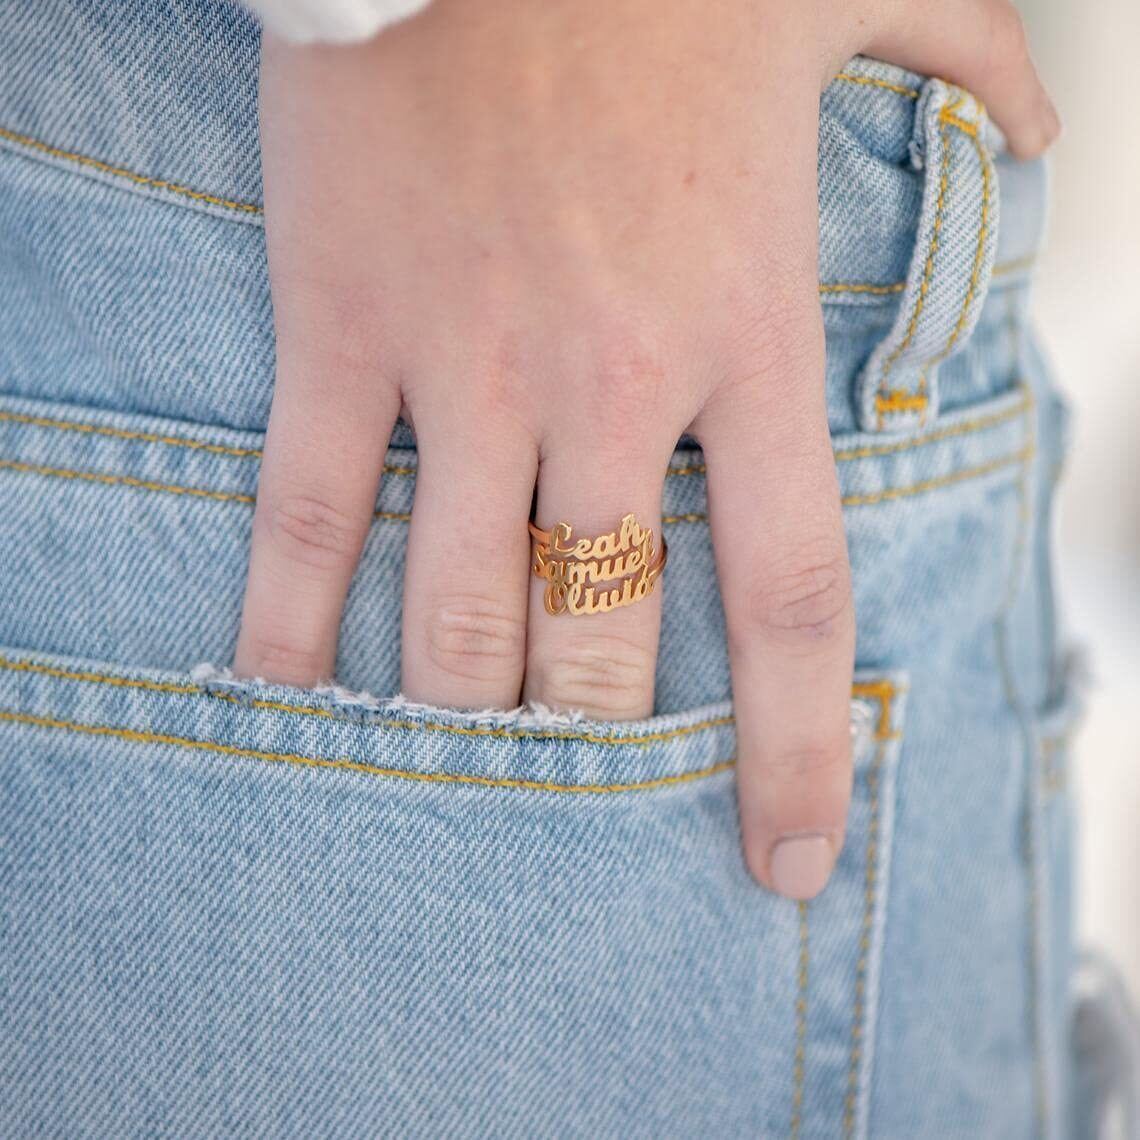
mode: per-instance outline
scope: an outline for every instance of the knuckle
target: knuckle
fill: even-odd
[[[665,404],[667,389],[667,372],[663,350],[631,325],[605,331],[595,351],[595,372],[591,395],[590,422],[603,431],[613,431],[627,443],[629,424],[654,413]]]
[[[843,739],[832,743],[822,742],[803,743],[762,758],[761,766],[767,778],[791,782],[809,781],[813,783],[830,782],[827,778],[836,775],[848,778],[850,769],[850,747]]]
[[[635,719],[647,714],[651,700],[655,662],[653,652],[643,646],[610,636],[576,640],[560,649],[559,655],[531,663],[532,684],[528,686],[541,702],[560,710],[581,711],[596,718],[618,720]]]
[[[278,683],[309,687],[319,682],[326,670],[324,656],[315,645],[306,643],[301,637],[289,637],[281,630],[251,637],[245,653],[246,666],[244,673]]]
[[[425,642],[429,658],[434,666],[450,676],[476,680],[496,680],[519,671],[525,655],[526,633],[523,615],[510,612],[499,602],[476,595],[443,599],[428,608],[425,630]]]
[[[750,587],[745,600],[746,627],[749,633],[757,632],[764,636],[788,636],[810,643],[829,641],[842,630],[852,605],[849,567],[844,556],[834,556],[820,560],[806,561],[785,572],[769,573],[758,578]]]
[[[799,312],[800,306],[787,305],[769,310],[763,319],[740,325],[727,349],[729,356],[718,395],[726,396],[729,407],[735,405],[737,392],[747,390],[763,393],[774,404],[784,400],[790,390],[800,386],[806,377],[818,383],[823,380],[825,361],[825,337],[818,310],[813,313]]]
[[[318,570],[337,569],[354,562],[360,538],[359,529],[345,512],[335,507],[326,499],[308,495],[290,494],[271,501],[259,517],[268,537],[286,556],[291,562]]]

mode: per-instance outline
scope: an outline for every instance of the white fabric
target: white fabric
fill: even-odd
[[[384,27],[413,15],[425,8],[431,0],[246,0],[247,4],[261,19],[264,25],[279,36],[296,43],[326,42],[331,43],[345,43],[366,40]]]

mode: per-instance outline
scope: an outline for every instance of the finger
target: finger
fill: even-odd
[[[403,616],[402,691],[416,701],[462,708],[509,708],[519,704],[525,662],[529,544],[526,524],[531,508],[537,463],[534,445],[513,422],[465,422],[458,417],[450,422],[421,425],[418,434],[419,462],[407,557]]]
[[[1020,158],[1037,157],[1058,137],[1061,128],[1058,115],[1031,59],[1024,23],[1010,0],[941,0],[937,3],[895,3],[887,7],[887,15],[873,27],[872,36],[861,50],[923,74],[937,75],[964,87],[981,99],[1006,136],[1012,154]]]
[[[293,352],[289,337],[279,338],[277,381],[260,472],[248,577],[234,665],[236,673],[304,687],[333,676],[339,627],[345,599],[373,514],[385,451],[400,405],[394,389],[377,386],[372,376],[338,376],[334,357],[316,361],[305,351]]]
[[[723,387],[712,398],[693,427],[705,451],[711,526],[727,626],[738,742],[738,783],[743,837],[748,864],[759,880],[781,894],[801,900],[815,896],[826,883],[842,843],[852,779],[849,710],[854,648],[853,604],[839,496],[824,404],[822,332],[817,308],[799,323],[803,336],[752,380]]]
[[[607,604],[606,598],[622,596],[623,579],[591,580],[573,588],[565,611],[552,615],[544,604],[548,582],[532,575],[528,624],[528,647],[524,696],[557,710],[576,710],[600,719],[636,719],[652,713],[663,584],[657,580],[647,597],[603,612],[571,613],[571,608]],[[661,545],[661,498],[667,457],[604,459],[594,441],[578,447],[562,447],[544,458],[539,469],[536,523],[546,530],[563,521],[572,526],[571,542],[614,533],[621,560],[628,559],[630,550],[639,544],[632,528],[621,520],[632,513],[641,528],[651,528],[654,549]],[[624,577],[632,589],[642,574],[640,566]],[[616,572],[623,567],[615,563],[610,568]]]

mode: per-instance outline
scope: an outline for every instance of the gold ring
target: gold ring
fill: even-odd
[[[565,612],[574,615],[602,613],[638,602],[650,595],[667,561],[667,546],[663,537],[659,551],[655,548],[652,529],[641,527],[633,513],[624,515],[617,530],[592,538],[574,538],[571,524],[561,521],[549,530],[543,530],[532,521],[528,525],[533,547],[532,572],[545,581],[544,605],[548,614],[555,615]]]

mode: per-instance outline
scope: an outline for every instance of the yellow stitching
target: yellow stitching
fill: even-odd
[[[638,745],[668,741],[709,729],[730,726],[734,720],[733,715],[721,715],[671,729],[645,734],[621,736],[565,732],[549,729],[454,725],[441,722],[403,720],[382,722],[383,727],[441,732],[465,736],[481,736],[520,739],[566,740],[611,746]],[[233,694],[221,693],[193,683],[163,682],[124,677],[91,671],[74,670],[0,656],[0,670],[38,674],[62,679],[153,691],[206,696],[262,709],[359,723],[356,719],[338,714],[329,709],[256,699],[245,702]],[[852,683],[852,697],[859,699],[871,699],[879,702],[880,716],[876,731],[877,740],[895,738],[891,722],[891,709],[895,696],[903,690],[888,680]]]
[[[942,144],[941,176],[931,241],[918,298],[904,339],[884,362],[879,394],[875,400],[877,423],[881,426],[883,415],[902,411],[925,410],[927,402],[925,395],[927,370],[949,355],[963,330],[977,287],[988,229],[990,190],[990,170],[977,136],[977,126],[953,114],[966,98],[961,94],[957,99],[939,112],[939,132]],[[942,214],[948,177],[950,147],[946,129],[948,123],[971,138],[981,164],[983,175],[980,228],[971,278],[958,320],[943,351],[924,362],[919,384],[919,395],[909,397],[901,390],[885,393],[885,384],[891,368],[912,340],[924,302],[942,223]]]
[[[928,397],[924,392],[910,393],[904,389],[890,389],[886,394],[878,393],[875,398],[875,406],[880,418],[885,413],[898,413],[908,411],[924,411],[928,404]]]
[[[889,284],[879,284],[856,282],[820,283],[819,292],[825,294],[850,292],[888,295],[904,292],[906,284],[905,280]],[[991,278],[1006,275],[1030,267],[1035,263],[1037,254],[1030,254],[995,266],[991,273]]]
[[[867,776],[870,793],[870,813],[866,852],[864,911],[856,973],[852,1036],[844,1117],[844,1136],[849,1137],[854,1135],[859,1069],[863,1051],[864,1026],[867,1004],[866,985],[876,902],[878,858],[879,801],[879,778],[884,759],[885,743],[880,743]]]
[[[798,1140],[800,1133],[804,1093],[810,956],[808,914],[808,903],[802,900],[798,903],[799,923],[799,958],[797,980],[797,997],[795,1005],[796,1019],[796,1040],[794,1060],[792,1115],[790,1132],[792,1140]]]
[[[0,422],[10,422],[34,426],[82,433],[102,435],[129,440],[164,444],[206,451],[211,453],[244,458],[262,456],[259,448],[234,448],[185,438],[57,419],[0,411]]]
[[[971,137],[976,138],[978,133],[978,125],[975,123],[971,123],[949,113],[949,108],[945,108],[939,115],[940,121],[955,127]]]
[[[861,699],[873,699],[879,701],[880,715],[875,731],[877,740],[895,739],[896,735],[892,726],[892,712],[894,698],[904,690],[887,679],[871,682],[857,682],[852,685],[852,696]]]
[[[841,501],[844,506],[872,505],[879,502],[900,499],[941,487],[979,478],[1013,464],[1025,461],[1033,454],[1033,446],[1028,446],[1012,454],[972,468],[962,469],[945,476],[923,481],[903,487],[864,495],[851,495],[844,497]]]
[[[0,459],[0,470],[4,470],[114,485],[155,492],[186,495],[220,501],[234,501],[249,505],[255,502],[255,496],[146,481],[127,476],[86,472]],[[959,470],[943,477],[871,494],[846,496],[841,501],[843,506],[859,506],[894,500],[985,475],[1026,457],[1024,450],[977,467]],[[682,514],[663,516],[663,524],[695,523],[707,521],[707,513],[690,512]],[[407,512],[375,511],[373,517],[378,520],[408,522],[412,516]]]
[[[119,474],[106,474],[53,467],[10,460],[0,460],[0,469],[43,476],[77,480],[109,485],[120,485],[133,489],[203,498],[218,501],[231,501],[251,505],[256,502],[253,495],[154,482]],[[411,513],[376,510],[372,517],[377,520],[406,522],[410,521]]]
[[[835,80],[856,84],[876,87],[902,95],[915,100],[920,96],[918,91],[877,78],[854,75],[842,72],[835,76]]]
[[[930,240],[922,278],[911,316],[903,339],[895,348],[883,363],[879,387],[880,393],[885,393],[885,385],[892,367],[911,342],[916,331],[919,318],[923,309],[933,273],[934,258],[938,247],[949,175],[949,147],[945,124],[941,124],[939,131],[942,145],[940,182]],[[878,414],[878,421],[881,427],[882,414],[881,410]]]
[[[193,200],[205,202],[251,215],[260,215],[264,212],[260,205],[226,199],[193,189],[170,181],[144,176],[87,156],[50,145],[34,138],[0,127],[0,138],[28,147],[52,157],[71,161],[81,166],[88,167],[104,173],[124,178],[137,184],[171,192]]]
[[[8,460],[0,460],[0,469],[67,479],[75,479],[95,483],[126,486],[135,489],[184,495],[222,501],[232,501],[250,504],[254,503],[254,496],[234,493],[140,480],[130,476],[79,471]]]
[[[866,979],[876,901],[878,860],[879,782],[887,741],[901,740],[901,733],[892,730],[893,700],[903,689],[884,679],[872,682],[858,682],[853,685],[853,696],[879,701],[880,715],[876,729],[877,749],[867,777],[870,796],[870,814],[866,855],[864,918],[859,943],[852,1028],[852,1040],[844,1118],[844,1133],[850,1138],[854,1133],[859,1064],[862,1054],[863,1026],[866,1010]],[[803,1065],[807,1007],[806,1000],[808,977],[807,904],[801,902],[801,948],[799,988],[803,1005],[797,1004],[797,1040],[793,1103],[793,1137],[798,1136],[803,1089]]]
[[[82,670],[70,670],[33,662],[0,657],[0,669],[16,672],[34,673],[67,680],[75,680],[105,684],[117,687],[136,688],[152,691],[196,694],[204,691],[200,686],[190,683],[158,682],[149,680],[121,677]]]
[[[841,462],[903,452],[923,445],[959,435],[971,434],[1016,418],[1028,409],[1028,401],[1024,398],[1006,410],[973,418],[906,440],[891,444],[875,445],[834,452],[836,460]]]
[[[1031,456],[1033,449],[1031,445],[1014,453],[975,467],[957,470],[947,475],[884,491],[859,495],[848,495],[841,499],[842,506],[862,506],[900,499],[942,487],[982,477],[1008,466],[1025,460]],[[662,519],[663,524],[695,523],[707,521],[708,517],[705,513],[691,512],[685,514],[666,516]]]
[[[233,201],[194,190],[176,183],[147,177],[80,154],[52,146],[29,136],[22,135],[0,127],[0,138],[33,148],[51,156],[75,162],[131,181],[251,214],[261,214],[264,209],[258,204]],[[819,284],[820,292],[825,294],[850,292],[886,295],[903,292],[906,282],[883,284],[856,282],[852,283]],[[845,82],[881,88],[915,99],[920,95],[916,91],[878,79],[841,73],[834,78]],[[1003,265],[995,266],[992,276],[999,276],[1032,265],[1036,255],[1029,255]],[[976,135],[976,128],[970,129],[971,125],[954,122],[963,130]],[[176,438],[157,438],[153,442],[178,443]],[[223,449],[218,453],[233,454],[245,449]],[[212,451],[212,445],[200,445]],[[189,446],[196,446],[192,442],[184,441]],[[106,434],[121,434],[109,430]],[[147,438],[141,432],[139,438]]]
[[[0,411],[0,422],[11,422],[32,426],[146,442],[204,451],[209,453],[240,458],[261,458],[264,452],[259,448],[236,448],[183,437],[118,428],[75,421],[49,418],[5,411]],[[383,474],[407,476],[416,475],[416,468],[410,466],[384,465]]]
[[[733,768],[736,761],[728,760],[700,769],[633,782],[606,784],[568,784],[509,777],[489,777],[449,772],[435,773],[377,766],[347,759],[314,758],[296,754],[272,752],[108,725],[97,725],[0,710],[0,720],[71,731],[94,736],[108,736],[138,743],[162,744],[270,762],[283,762],[312,767],[352,771],[368,775],[428,783],[476,785],[482,787],[576,794],[603,794],[649,790],[683,784],[720,774]]]
[[[978,287],[989,225],[991,186],[990,166],[982,147],[975,134],[972,141],[981,166],[983,178],[979,229],[971,275],[958,320],[941,352],[924,363],[921,383],[925,384],[927,371],[949,356],[964,328]]]
[[[463,736],[496,737],[516,739],[564,740],[612,746],[641,745],[672,740],[712,728],[730,726],[733,722],[732,715],[721,715],[690,724],[646,734],[618,736],[581,732],[566,732],[555,729],[464,726],[431,721],[405,720],[378,722],[378,726],[402,729],[434,731]],[[245,702],[230,694],[221,693],[197,684],[158,682],[79,670],[69,670],[30,661],[0,657],[0,670],[40,674],[66,680],[75,680],[121,687],[199,695],[227,700],[257,708],[359,723],[358,719],[338,714],[329,709],[256,699]]]
[[[903,452],[947,438],[977,432],[1015,418],[1025,412],[1029,405],[1024,395],[1021,401],[1002,411],[973,418],[897,442],[835,451],[833,456],[838,463]],[[703,475],[707,473],[707,467],[703,463],[667,469],[667,476],[678,476]],[[1024,385],[1020,384],[1016,387],[1024,392]]]
[[[878,284],[857,282],[851,283],[840,282],[836,283],[819,284],[819,290],[820,294],[845,293],[866,293],[876,295],[888,295],[902,292],[905,288],[905,282],[899,282],[888,284]]]

